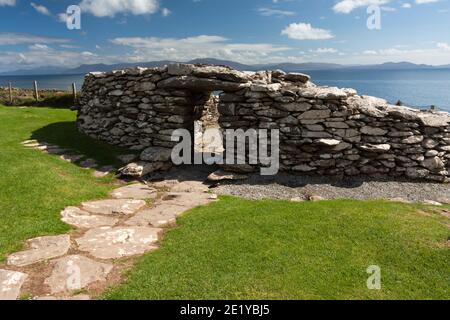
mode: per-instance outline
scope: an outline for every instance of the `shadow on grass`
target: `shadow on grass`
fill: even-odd
[[[117,167],[123,164],[117,159],[118,155],[134,153],[131,151],[123,148],[112,146],[89,137],[86,135],[78,131],[75,120],[70,122],[63,122],[53,123],[34,131],[29,139],[34,139],[42,143],[46,143],[53,144],[68,150],[67,154],[80,154],[85,156],[85,158],[94,158],[99,165],[113,165]]]

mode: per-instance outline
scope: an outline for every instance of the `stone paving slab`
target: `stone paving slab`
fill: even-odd
[[[172,192],[181,193],[185,192],[190,193],[198,192],[199,193],[205,193],[209,191],[209,187],[199,181],[184,181],[176,184],[170,187],[170,191]]]
[[[20,294],[20,290],[28,275],[23,273],[8,270],[4,270],[0,269],[0,301],[5,300],[17,300]]]
[[[142,200],[126,199],[112,199],[108,200],[103,200],[87,202],[82,203],[82,209],[91,213],[108,215],[117,214],[131,215],[143,208],[146,204],[146,202]]]
[[[166,205],[173,205],[185,207],[186,210],[210,203],[213,199],[212,195],[207,193],[196,193],[198,192],[190,193],[180,193],[172,192],[165,195],[162,199]]]
[[[59,257],[66,254],[69,249],[71,244],[69,235],[61,235],[57,236],[41,237],[29,240],[28,241],[31,249],[20,252],[15,253],[8,256],[7,260],[7,264],[21,267],[30,265],[47,260]]]
[[[76,295],[76,296],[70,297],[64,297],[46,296],[39,297],[32,299],[34,300],[43,301],[47,300],[50,301],[54,301],[58,300],[63,301],[67,301],[71,300],[76,301],[84,301],[91,300],[89,295]]]
[[[92,173],[93,176],[97,178],[102,178],[107,176],[107,175],[116,171],[116,168],[113,166],[104,166],[99,168]]]
[[[114,267],[110,264],[101,263],[80,255],[70,255],[72,256],[67,256],[54,261],[54,267],[51,276],[46,279],[44,283],[48,285],[51,289],[51,293],[54,294],[82,289],[97,281],[106,281],[106,277]]]
[[[118,219],[110,217],[92,214],[86,211],[80,209],[76,207],[66,207],[61,213],[62,221],[68,224],[79,228],[86,229],[96,228],[106,226],[113,226],[118,223]]]
[[[185,207],[176,205],[162,203],[151,209],[141,211],[133,217],[126,221],[125,224],[131,226],[148,226],[150,225],[157,228],[172,226],[176,224],[176,218],[190,208]]]
[[[133,199],[138,200],[155,199],[157,196],[157,190],[144,184],[131,184],[133,185],[126,186],[116,189],[111,193],[111,197],[117,199]]]
[[[155,244],[158,240],[163,229],[146,227],[118,227],[114,228],[106,227],[89,230],[83,237],[76,240],[76,241],[79,246],[79,250],[88,252],[93,256],[100,259],[115,259],[142,254],[149,251],[155,250],[158,248]]]

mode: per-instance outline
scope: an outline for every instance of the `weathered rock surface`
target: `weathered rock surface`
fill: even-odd
[[[17,300],[19,297],[21,288],[28,276],[24,273],[7,270],[0,269],[0,301],[7,300]]]
[[[99,228],[90,230],[82,237],[76,240],[79,247],[79,250],[87,252],[93,256],[100,259],[117,259],[140,254],[157,249],[156,244],[160,236],[162,229],[146,227],[118,227],[114,228],[106,227]]]
[[[133,217],[126,221],[125,224],[131,226],[152,226],[157,228],[161,228],[175,225],[177,216],[183,213],[190,208],[178,205],[161,203],[153,208],[146,210],[141,211]]]
[[[192,132],[193,122],[199,119],[208,127],[226,129],[279,130],[280,170],[300,172],[322,176],[387,175],[395,178],[405,176],[414,179],[426,179],[438,182],[450,181],[450,113],[425,111],[399,106],[389,105],[386,100],[368,96],[359,96],[354,89],[318,86],[312,83],[307,75],[295,73],[286,74],[280,71],[241,72],[223,66],[174,64],[165,67],[150,69],[141,68],[86,75],[77,123],[80,130],[91,137],[141,153],[140,161],[131,163],[119,171],[120,175],[140,178],[158,171],[168,170],[172,166],[171,151],[178,141],[171,141],[174,131],[180,129]],[[219,165],[226,171],[245,173],[257,171],[262,165],[247,165]],[[196,152],[205,152],[208,148],[197,143],[194,148]],[[219,96],[212,96],[211,91],[223,91]],[[198,131],[194,136],[201,136]]]
[[[81,294],[80,295],[76,295],[71,297],[64,297],[48,296],[44,296],[35,298],[32,300],[43,301],[86,301],[91,300],[90,296]]]
[[[151,162],[168,162],[171,158],[171,154],[172,150],[168,148],[156,147],[151,147],[146,149],[141,153],[140,158],[142,161]]]
[[[113,226],[118,223],[118,219],[110,217],[99,215],[92,214],[86,211],[80,209],[76,207],[66,207],[61,213],[62,218],[61,220],[68,224],[83,229],[87,229],[100,227],[105,226]]]
[[[300,73],[289,73],[285,75],[284,78],[287,81],[296,82],[305,83],[309,81],[310,80],[310,76]]]
[[[171,192],[164,196],[163,199],[164,203],[168,205],[175,205],[185,207],[189,209],[194,208],[198,206],[205,205],[211,202],[211,198],[209,194],[205,193],[181,193]]]
[[[117,199],[131,199],[140,200],[155,199],[157,196],[157,190],[144,184],[134,184],[116,189],[111,193],[111,197]]]
[[[8,265],[22,267],[34,264],[35,263],[41,262],[61,256],[67,253],[70,247],[70,239],[69,235],[63,235],[57,236],[41,237],[29,240],[28,239],[28,243],[31,249],[20,252],[14,253],[8,256],[7,261]]]
[[[108,215],[117,214],[130,215],[135,213],[146,205],[146,202],[142,200],[126,199],[112,199],[108,200],[103,200],[87,202],[82,202],[82,209],[91,213],[96,214],[101,214]]]
[[[107,276],[113,268],[112,264],[107,264],[98,262],[80,255],[71,255],[55,260],[53,263],[53,270],[51,276],[46,279],[44,283],[50,287],[52,294],[79,290],[85,288],[91,284],[98,281],[105,281]]]
[[[171,167],[171,163],[157,162],[144,162],[140,162],[134,163],[129,164],[123,168],[119,169],[119,172],[122,176],[137,177],[137,178],[142,177],[159,170],[163,171],[167,170]]]
[[[239,180],[244,180],[249,179],[247,175],[238,174],[221,170],[215,171],[217,172],[212,173],[208,176],[208,180],[214,182],[224,181],[228,180],[232,181]]]

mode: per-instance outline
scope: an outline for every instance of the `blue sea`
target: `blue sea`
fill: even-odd
[[[434,104],[440,110],[450,111],[450,69],[445,70],[435,69],[431,70],[342,70],[320,71],[310,71],[304,72],[311,75],[313,82],[320,85],[355,88],[359,94],[370,95],[380,97],[385,99],[392,103],[396,103],[399,99],[406,105],[421,108],[427,108]],[[38,76],[0,76],[0,86],[7,86],[10,81],[14,87],[27,88],[31,88],[34,80],[38,82],[39,89],[50,89],[71,90],[71,85],[74,81],[80,90],[83,82],[84,75],[40,75]]]

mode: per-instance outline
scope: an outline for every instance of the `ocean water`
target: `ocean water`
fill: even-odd
[[[5,87],[11,83],[13,87],[25,89],[32,89],[34,80],[38,82],[38,89],[54,89],[70,91],[72,90],[72,83],[75,83],[79,91],[80,90],[84,81],[84,75],[31,75],[29,76],[0,76],[0,86]]]
[[[429,108],[432,104],[440,110],[450,111],[450,69],[434,69],[432,70],[402,70],[398,71],[386,70],[357,70],[313,71],[306,73],[310,74],[314,83],[321,85],[354,88],[362,95],[369,95],[383,98],[394,104],[399,100],[405,105],[421,108]]]
[[[304,72],[311,75],[313,82],[320,85],[355,88],[360,95],[370,95],[380,97],[385,99],[392,103],[396,103],[399,99],[406,105],[419,108],[427,108],[434,104],[440,110],[450,111],[450,69],[445,70],[435,69],[431,70],[343,70],[321,71],[310,71]],[[71,84],[75,82],[79,91],[83,83],[84,75],[40,75],[38,76],[0,76],[0,86],[7,86],[10,81],[14,87],[27,88],[32,88],[34,80],[38,81],[38,85],[40,89],[48,89],[71,90]]]

